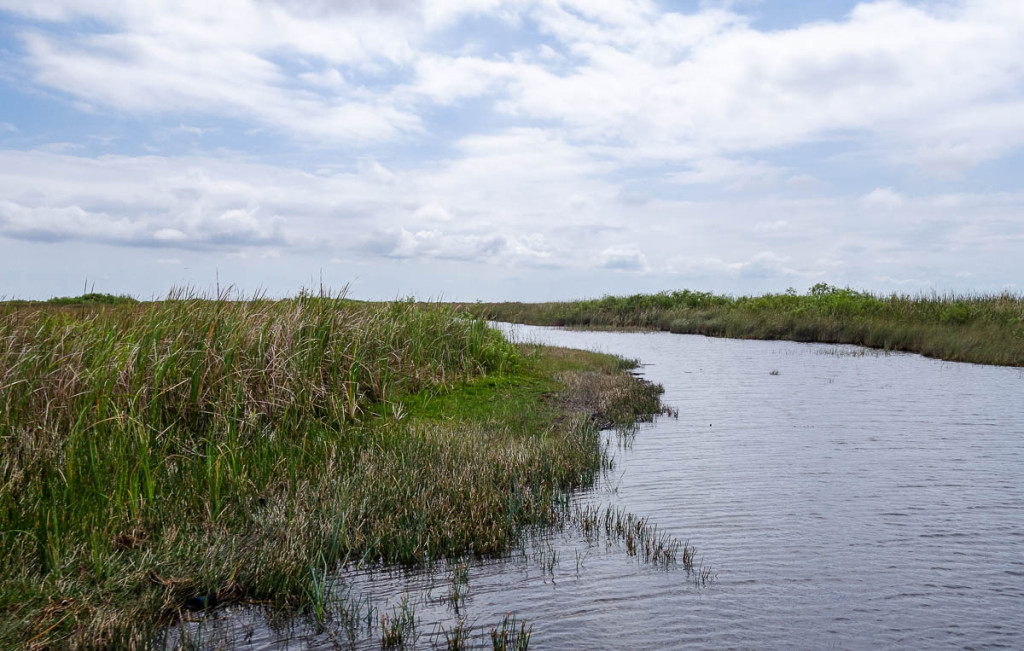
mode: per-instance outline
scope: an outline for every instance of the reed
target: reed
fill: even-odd
[[[449,571],[449,582],[448,601],[457,616],[460,614],[460,609],[465,603],[469,585],[469,564],[463,561],[452,565]]]
[[[884,296],[818,283],[802,296],[793,290],[778,294],[734,297],[687,290],[557,303],[480,303],[461,306],[478,316],[498,321],[585,328],[646,329],[724,337],[852,344],[887,350],[913,352],[946,360],[1024,367],[1024,297],[1007,293],[995,295],[952,294],[921,296],[895,294]]]
[[[647,517],[639,516],[622,508],[609,505],[602,508],[592,504],[584,505],[576,503],[567,515],[567,524],[573,526],[592,544],[602,541],[602,532],[606,543],[616,542],[624,545],[626,553],[641,562],[668,567],[679,565],[689,574],[693,574],[696,548],[664,532],[659,532],[656,524],[651,523]],[[577,572],[581,561],[578,556],[577,561]]]
[[[490,635],[493,651],[525,651],[529,646],[533,625],[527,626],[526,622],[518,621],[514,614],[508,613],[503,619],[500,627],[496,626],[490,629]]]
[[[445,648],[451,651],[462,651],[469,648],[471,629],[467,628],[466,620],[460,619],[452,629],[442,631],[444,636]]]
[[[401,603],[393,607],[392,612],[382,616],[381,623],[382,636],[381,637],[381,648],[404,648],[415,639],[415,610],[407,595],[403,597]]]
[[[592,482],[602,463],[598,423],[629,420],[658,407],[657,390],[624,374],[622,360],[573,351],[515,347],[484,323],[446,306],[410,303],[359,304],[337,296],[304,296],[288,301],[207,299],[181,291],[158,303],[122,301],[84,308],[0,304],[0,647],[140,647],[152,643],[155,632],[188,610],[248,601],[310,614],[317,622],[331,615],[329,576],[345,562],[428,563],[436,559],[500,554],[527,528],[557,521],[566,490]],[[389,643],[410,635],[409,618],[395,611],[383,625]],[[589,384],[617,388],[612,399]]]

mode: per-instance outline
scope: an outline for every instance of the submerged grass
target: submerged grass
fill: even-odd
[[[818,283],[802,296],[791,290],[786,293],[736,297],[687,290],[569,302],[545,303],[502,303],[463,305],[475,315],[494,320],[531,324],[589,328],[647,329],[725,337],[853,344],[888,350],[913,352],[946,360],[1024,367],[1024,297],[1015,294],[985,295],[882,296]]]
[[[603,461],[597,424],[622,423],[659,411],[658,389],[629,376],[621,359],[574,351],[514,346],[484,324],[447,307],[409,303],[363,304],[324,296],[282,301],[206,300],[180,293],[161,303],[113,302],[92,310],[0,304],[0,646],[147,646],[158,629],[187,611],[247,600],[325,617],[326,577],[344,562],[422,563],[445,557],[499,555],[530,525],[544,525],[559,518],[564,491],[593,481]],[[386,622],[394,641],[409,631],[397,614]]]

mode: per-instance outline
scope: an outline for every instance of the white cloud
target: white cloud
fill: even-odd
[[[91,3],[49,2],[35,7],[7,7],[49,20],[68,20],[76,16],[98,18],[114,30],[72,36],[38,30],[22,34],[29,66],[37,82],[62,90],[85,101],[123,111],[149,113],[205,113],[249,120],[303,139],[327,138],[363,142],[394,138],[421,129],[419,118],[387,98],[361,88],[340,84],[334,65],[347,65],[371,72],[383,65],[404,64],[413,58],[409,33],[401,14],[380,15],[363,11],[331,12],[326,16],[309,15],[293,6],[237,0],[225,3]],[[297,75],[290,72],[290,59],[308,57],[320,68]]]
[[[759,222],[754,226],[754,230],[758,232],[774,233],[782,231],[786,229],[788,225],[787,221],[783,219],[779,219],[768,222]]]
[[[413,216],[416,220],[423,221],[434,222],[438,221],[445,222],[452,220],[452,214],[439,202],[433,201],[422,206],[416,210]]]
[[[737,12],[708,6],[689,14],[664,11],[650,1],[510,0],[421,2],[317,3],[253,0],[113,3],[100,0],[42,0],[30,4],[0,0],[0,7],[39,19],[39,27],[22,33],[28,70],[37,82],[64,91],[86,103],[128,112],[210,114],[245,120],[308,141],[335,140],[369,143],[423,136],[425,111],[473,97],[486,98],[494,109],[514,120],[553,120],[573,138],[612,147],[621,159],[682,160],[692,167],[676,176],[683,183],[775,182],[780,171],[747,158],[765,150],[859,134],[880,143],[889,162],[922,167],[940,175],[955,174],[1024,145],[1024,16],[1018,3],[1001,0],[963,0],[931,5],[892,1],[861,3],[846,18],[773,31],[759,31]],[[487,13],[517,30],[540,26],[530,45],[474,56],[460,50],[474,35],[457,31],[461,20]],[[69,34],[48,29],[49,21],[96,20],[104,29]]]
[[[158,228],[152,235],[153,239],[159,242],[166,242],[173,243],[186,241],[188,238],[184,232],[180,230],[172,228]]]
[[[551,267],[550,252],[546,251],[544,235],[536,234],[521,236],[497,234],[450,233],[436,229],[412,231],[403,228],[379,230],[363,240],[361,249],[383,257],[399,259],[453,260],[489,264],[538,264]]]
[[[189,267],[199,269],[231,254],[253,274],[294,274],[295,265],[338,263],[343,270],[357,266],[367,278],[395,277],[395,263],[418,278],[434,265],[472,265],[472,274],[437,280],[427,293],[463,294],[459,288],[505,272],[524,275],[559,268],[559,278],[577,278],[570,286],[559,283],[561,297],[605,291],[640,273],[649,287],[677,285],[683,279],[724,290],[748,291],[751,286],[774,288],[824,281],[877,288],[877,278],[924,278],[947,287],[956,283],[955,271],[973,270],[972,286],[1002,286],[1008,274],[1021,272],[1018,253],[1024,241],[1020,225],[1024,195],[1014,193],[935,195],[904,202],[898,221],[871,205],[843,197],[806,200],[755,197],[739,201],[669,201],[659,197],[642,204],[622,204],[615,187],[603,182],[604,168],[565,143],[518,131],[466,144],[467,157],[439,164],[390,169],[382,183],[371,165],[322,175],[228,158],[106,157],[96,159],[52,153],[0,151],[0,246],[4,257],[29,246],[67,244],[80,251],[94,243],[119,247],[118,255],[99,254],[98,260],[124,257],[139,249],[168,249],[159,259],[180,259],[170,251],[189,251]],[[447,220],[418,219],[417,210],[441,207],[452,216]],[[552,295],[554,285],[539,278],[532,287],[538,298]],[[549,177],[537,161],[549,157],[560,162]],[[175,275],[146,291],[159,291],[179,280]],[[516,295],[529,298],[527,286],[516,284]],[[509,297],[495,288],[493,298]]]
[[[359,161],[358,166],[360,173],[367,179],[379,184],[389,185],[394,183],[396,179],[396,175],[376,160],[366,160],[364,159]]]
[[[684,184],[704,184],[719,185],[729,189],[739,189],[777,185],[786,181],[788,174],[786,169],[758,161],[729,159],[714,156],[699,159],[692,164],[692,169],[669,176],[674,182]]]
[[[646,21],[619,30],[596,27],[559,11],[540,12],[544,25],[582,60],[568,74],[558,74],[536,67],[523,71],[503,105],[511,113],[561,120],[581,137],[632,143],[634,155],[712,159],[733,152],[750,152],[833,138],[858,131],[887,144],[893,160],[969,165],[998,156],[1024,143],[1024,113],[1018,109],[1024,72],[1017,63],[1024,57],[1024,18],[1012,3],[980,0],[933,7],[887,2],[859,5],[845,21],[816,23],[794,29],[760,33],[732,14],[704,12],[687,18],[673,14],[646,14]],[[703,21],[692,41],[678,37],[667,25],[688,21]]]
[[[463,99],[483,96],[506,90],[507,84],[521,75],[528,72],[528,67],[503,61],[493,61],[475,57],[463,56],[450,57],[426,54],[416,62],[416,81],[406,92],[428,98],[433,102],[440,105],[449,105]]]
[[[203,249],[213,247],[262,246],[288,241],[283,229],[283,220],[273,205],[275,194],[273,184],[261,187],[250,180],[220,176],[226,166],[223,162],[191,160],[192,167],[183,173],[180,159],[115,157],[92,159],[49,153],[0,151],[0,167],[9,171],[0,178],[0,234],[24,240],[43,241],[91,241],[143,246]],[[239,166],[234,172],[259,172],[259,166]],[[260,198],[270,199],[268,208],[259,206]]]
[[[689,277],[742,284],[814,278],[825,268],[832,283],[935,277],[970,264],[999,267],[977,283],[1016,271],[1024,201],[1007,167],[981,181],[969,178],[974,168],[1020,150],[1024,136],[1024,4],[1003,0],[862,2],[846,16],[787,29],[759,30],[739,12],[750,3],[702,3],[688,15],[651,0],[442,0],[436,1],[144,0],[128,3],[105,0],[0,0],[0,10],[18,13],[9,75],[47,101],[62,97],[121,140],[100,142],[66,127],[32,134],[0,122],[36,151],[0,151],[0,235],[9,240],[189,250],[188,261],[243,253],[252,265],[285,265],[300,255],[384,268],[472,263],[513,273],[559,266],[591,281],[651,282]],[[174,145],[206,153],[177,157],[123,155],[130,148]],[[486,40],[472,30],[481,23],[500,36]],[[943,179],[942,193],[928,197],[929,180]],[[129,146],[125,124],[142,134]]]
[[[873,207],[891,209],[899,208],[904,204],[904,200],[902,196],[891,188],[885,188],[879,187],[866,195],[861,199],[866,206]]]
[[[201,137],[216,129],[206,129],[196,126],[180,123],[178,127],[173,131],[179,134],[196,137]]]
[[[693,278],[711,277],[724,275],[728,276],[760,279],[808,275],[808,272],[801,272],[790,267],[790,258],[770,252],[761,252],[744,261],[738,262],[728,262],[716,257],[696,258],[677,256],[669,260],[668,273]]]
[[[504,175],[494,174],[526,154],[507,149],[493,151],[484,141],[467,144],[478,155],[445,165],[395,173],[372,161],[351,172],[323,176],[235,160],[209,158],[121,157],[88,158],[38,152],[0,152],[0,168],[12,171],[0,177],[0,236],[31,241],[88,241],[147,247],[236,251],[240,248],[348,251],[370,260],[378,257],[468,260],[500,265],[527,264],[548,266],[569,261],[571,256],[555,255],[555,251],[565,249],[574,229],[591,227],[567,220],[559,227],[570,229],[553,244],[543,232],[529,229],[528,221],[550,230],[564,211],[553,199],[568,186],[589,189],[585,177],[571,175],[567,165],[564,173],[544,180],[535,168]],[[497,212],[491,209],[497,195],[520,198]],[[465,168],[478,169],[478,176],[465,175]],[[498,139],[503,148],[516,140]],[[531,148],[539,143],[527,139]]]

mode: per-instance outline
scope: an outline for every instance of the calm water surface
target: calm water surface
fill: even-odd
[[[1024,374],[1022,370],[940,362],[911,355],[886,355],[853,347],[720,339],[666,334],[569,332],[552,328],[506,327],[517,339],[610,352],[642,361],[643,376],[665,386],[664,402],[679,409],[679,419],[663,418],[639,431],[630,449],[617,451],[613,474],[576,499],[601,505],[614,504],[648,517],[666,531],[693,544],[717,578],[709,587],[697,587],[681,568],[665,570],[638,563],[616,546],[591,545],[569,533],[539,534],[507,560],[470,564],[468,597],[460,613],[482,638],[509,610],[533,625],[531,648],[946,648],[1024,648]],[[431,572],[346,571],[335,588],[377,603],[376,619],[394,610],[404,594],[415,607],[417,646],[444,645],[441,629],[455,625],[444,567]],[[351,644],[350,638],[295,623],[282,629],[269,628],[257,612],[231,611],[212,624],[235,645],[302,648]],[[355,646],[379,646],[379,630],[356,635]]]

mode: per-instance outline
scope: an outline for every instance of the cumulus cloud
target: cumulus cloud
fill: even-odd
[[[402,227],[394,229],[379,230],[364,239],[361,243],[360,249],[385,257],[399,259],[430,259],[475,262],[486,264],[527,264],[545,266],[552,266],[551,254],[547,249],[543,235],[514,236],[498,234],[451,233],[440,230],[424,230],[412,231]]]
[[[131,210],[114,214],[97,210],[89,210],[77,205],[59,206],[29,206],[6,200],[0,200],[0,234],[16,239],[43,242],[80,241],[148,247],[168,247],[188,249],[205,249],[217,247],[263,246],[286,243],[279,219],[264,219],[245,209],[228,210],[219,214],[185,213],[168,212],[162,215],[138,217]]]
[[[555,177],[531,196],[495,216],[489,209],[497,193],[522,193],[521,177],[465,177],[462,165],[474,166],[472,161],[396,174],[371,161],[350,172],[319,176],[285,168],[212,158],[108,157],[98,160],[61,154],[0,151],[0,166],[12,172],[0,177],[0,235],[21,240],[99,242],[142,247],[235,251],[242,248],[350,251],[363,258],[470,260],[499,265],[522,264],[549,266],[563,263],[544,233],[522,229],[525,220],[505,219],[508,215],[535,214],[538,223],[551,222],[562,210],[546,201],[572,180],[567,176]],[[505,164],[482,147],[478,167]],[[524,183],[537,183],[537,179],[526,174]]]
[[[304,238],[287,236],[284,229],[284,202],[279,202],[273,184],[259,184],[260,166],[239,166],[229,175],[223,161],[173,160],[156,157],[109,157],[99,160],[53,153],[0,151],[0,167],[11,172],[0,177],[0,234],[17,239],[36,241],[88,241],[161,248],[204,249],[298,243]]]
[[[885,142],[917,160],[962,160],[969,164],[997,156],[1024,142],[1024,120],[1020,111],[1022,71],[1016,62],[1024,55],[1024,16],[1014,3],[980,0],[933,7],[884,2],[858,5],[847,19],[770,32],[755,31],[740,16],[708,11],[690,16],[644,11],[596,25],[561,8],[534,11],[540,22],[580,61],[569,73],[560,74],[534,66],[519,76],[514,93],[502,104],[509,112],[561,120],[582,137],[637,143],[631,154],[687,158],[719,156],[731,152],[755,151],[836,137],[842,133],[862,132]]]

